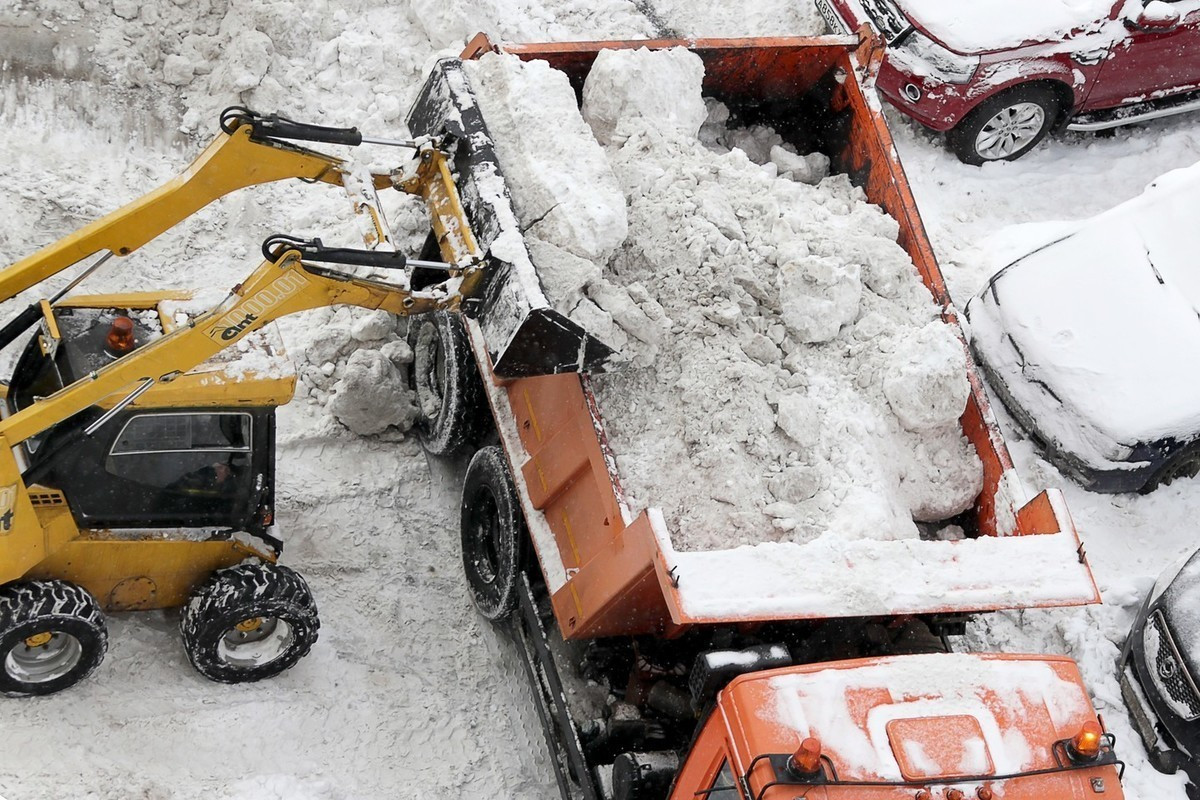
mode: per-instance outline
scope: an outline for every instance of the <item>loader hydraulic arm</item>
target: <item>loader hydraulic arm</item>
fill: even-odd
[[[286,237],[272,237],[267,245],[276,244],[270,255],[225,301],[175,330],[0,421],[0,450],[12,447],[91,406],[124,391],[126,403],[160,383],[167,383],[275,319],[305,310],[334,305],[352,305],[368,309],[380,309],[403,315],[458,308],[462,297],[452,286],[467,281],[481,265],[460,271],[440,262],[409,262],[396,252],[323,248],[318,240],[307,242]],[[406,270],[415,265],[457,273],[457,277],[420,291],[410,290]],[[301,260],[305,253],[311,260],[396,271],[396,281],[357,276]]]
[[[92,255],[105,250],[119,256],[128,255],[211,202],[240,188],[290,178],[338,183],[341,160],[280,142],[254,139],[252,126],[244,125],[219,135],[182,174],[140,198],[28,256],[0,272],[0,301],[6,300]]]

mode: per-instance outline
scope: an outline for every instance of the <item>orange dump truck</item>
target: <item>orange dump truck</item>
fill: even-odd
[[[423,436],[430,451],[447,454],[470,442],[477,449],[464,478],[462,525],[464,565],[478,610],[492,620],[510,622],[523,648],[564,798],[717,798],[721,800],[1039,798],[1121,797],[1118,762],[1073,662],[1057,656],[951,654],[947,637],[961,633],[969,614],[991,610],[1088,604],[1100,599],[1069,514],[1056,489],[1026,497],[972,365],[970,401],[960,423],[983,463],[985,480],[961,541],[871,541],[824,552],[783,544],[701,552],[677,552],[663,517],[652,508],[635,514],[623,497],[616,459],[607,444],[601,409],[579,369],[604,359],[588,346],[563,359],[561,374],[522,377],[497,367],[498,335],[476,320],[445,316],[414,319],[415,381],[426,418]],[[856,37],[523,44],[498,49],[558,67],[579,88],[601,48],[686,46],[705,61],[705,93],[727,104],[742,121],[770,124],[805,152],[820,150],[900,224],[900,238],[948,322],[958,323],[871,85],[882,54],[877,40],[866,30]],[[461,194],[480,247],[485,251],[513,217],[507,196],[471,183],[475,176],[502,171],[457,59],[440,62],[408,120],[414,135],[448,136],[456,142]],[[462,56],[470,59],[494,47],[480,36]],[[493,305],[507,290],[499,279],[488,288]]]

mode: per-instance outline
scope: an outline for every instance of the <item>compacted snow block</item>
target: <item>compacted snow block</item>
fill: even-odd
[[[641,125],[640,121],[651,120],[661,132],[675,131],[684,136],[695,137],[709,114],[700,93],[705,69],[699,56],[681,46],[664,50],[601,50],[584,84],[583,93],[584,117],[601,145],[622,144],[629,134],[631,125]]]
[[[463,63],[492,138],[512,196],[514,207],[526,234],[560,248],[580,258],[599,263],[605,262],[626,238],[625,200],[602,151],[580,113],[573,90],[566,76],[541,61],[524,62],[512,55],[488,54],[476,61]],[[557,306],[559,298],[548,298]]]
[[[416,407],[414,398],[395,363],[383,352],[376,350],[355,350],[347,360],[342,377],[335,387],[335,392],[328,406],[330,413],[349,429],[359,435],[377,434],[393,426],[403,431],[410,429],[415,421]]]
[[[889,405],[906,429],[915,432],[953,425],[959,419],[966,405],[970,389],[966,376],[966,357],[963,345],[950,327],[937,320],[924,326],[896,352],[884,378],[883,389]]]

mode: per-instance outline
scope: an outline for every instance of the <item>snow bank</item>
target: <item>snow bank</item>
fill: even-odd
[[[829,532],[845,539],[916,538],[916,521],[939,521],[969,507],[981,487],[981,465],[956,423],[966,401],[963,349],[945,325],[906,253],[896,243],[897,225],[840,175],[813,186],[775,177],[738,150],[715,153],[678,125],[682,113],[655,103],[613,98],[608,90],[642,93],[641,82],[616,80],[611,75],[670,73],[674,107],[695,108],[677,93],[699,91],[699,58],[685,51],[671,54],[669,63],[644,50],[622,52],[599,77],[605,92],[585,83],[584,118],[605,120],[601,133],[618,129],[608,156],[627,199],[630,237],[607,265],[598,285],[624,286],[640,309],[655,303],[656,356],[642,352],[631,369],[593,379],[630,508],[662,507],[677,549],[712,550],[765,541],[809,542]],[[586,102],[602,96],[600,115]]]

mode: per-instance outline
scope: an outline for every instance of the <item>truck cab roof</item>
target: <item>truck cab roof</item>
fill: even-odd
[[[873,786],[836,786],[827,780],[822,798],[912,798],[915,786],[956,786],[971,797],[984,784],[1008,800],[1077,796],[1092,792],[1090,779],[1112,774],[1112,767],[1100,764],[1073,766],[1062,745],[1096,717],[1076,664],[1066,657],[1035,655],[954,654],[938,653],[835,662],[746,674],[734,680],[722,694],[718,705],[725,719],[734,764],[741,775],[749,774],[751,797],[793,798],[802,783],[780,775],[782,758],[765,758],[766,754],[789,755],[809,736],[821,741],[826,778],[848,783],[867,782]],[[1118,782],[1111,779],[1108,790],[1114,798],[1122,796]],[[790,785],[767,790],[767,784],[781,779]],[[1077,784],[1072,791],[1063,786],[1063,781]]]

